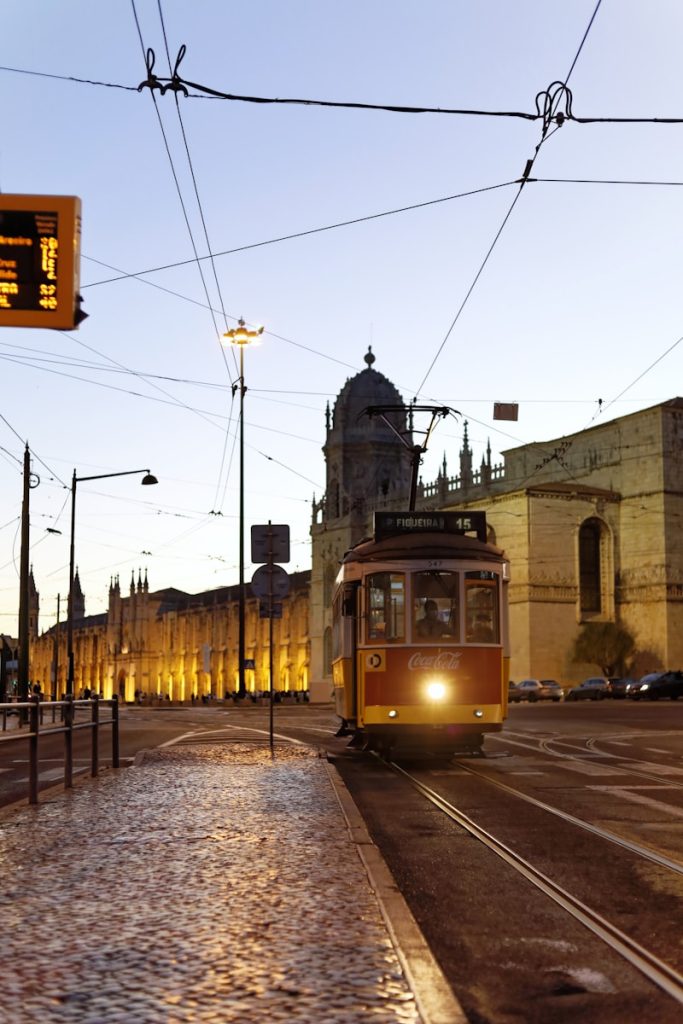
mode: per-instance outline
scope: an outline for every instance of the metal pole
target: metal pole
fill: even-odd
[[[71,498],[70,561],[69,570],[69,589],[67,613],[67,681],[66,692],[67,696],[73,695],[74,689],[74,660],[73,641],[74,619],[74,582],[75,532],[75,507],[77,478],[75,468],[72,479]]]
[[[417,490],[419,474],[419,468],[421,463],[422,449],[420,446],[413,446],[412,450],[411,465],[411,478],[409,502],[409,511],[415,511]]]
[[[57,596],[57,610],[55,634],[54,659],[54,674],[51,692],[51,699],[53,702],[57,700],[58,686],[59,662],[59,644],[60,622],[60,593]],[[54,719],[54,708],[53,710],[53,721]]]
[[[29,582],[29,507],[30,485],[30,451],[26,444],[23,466],[23,493],[21,525],[20,582],[19,605],[18,638],[19,645],[18,660],[18,696],[20,701],[27,701],[29,697],[29,594],[28,586]],[[26,715],[22,710],[22,719]]]
[[[244,401],[245,389],[244,384],[243,353],[244,345],[240,345],[240,457],[239,498],[239,611],[238,656],[239,660],[238,675],[238,691],[239,697],[244,698],[246,694],[245,671],[245,590],[244,567]]]
[[[38,804],[39,749],[39,699],[37,695],[31,699],[29,733],[29,804]]]
[[[269,692],[270,699],[269,704],[269,732],[270,748],[272,753],[274,747],[273,726],[273,707],[274,703],[273,682],[273,581],[272,540],[272,535],[269,539],[270,550],[268,568],[270,569],[268,606],[269,610]]]

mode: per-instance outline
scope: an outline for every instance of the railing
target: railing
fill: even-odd
[[[96,777],[99,772],[99,729],[111,724],[112,768],[119,768],[119,708],[116,696],[111,700],[103,700],[96,696],[86,700],[75,700],[69,697],[61,701],[43,701],[38,698],[32,698],[26,702],[16,702],[0,704],[2,727],[0,734],[0,744],[23,741],[28,743],[29,757],[29,804],[38,804],[40,745],[41,738],[56,735],[64,735],[64,789],[73,788],[73,737],[77,730],[91,730],[91,776]],[[90,709],[90,716],[88,721],[76,721],[77,710]],[[7,729],[7,716],[14,713],[18,716],[17,728]],[[104,706],[111,708],[111,717],[100,719],[100,708]],[[58,725],[43,727],[45,719],[51,712],[52,722],[59,721]]]

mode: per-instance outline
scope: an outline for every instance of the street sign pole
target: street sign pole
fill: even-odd
[[[253,595],[268,600],[261,603],[261,617],[266,605],[269,624],[269,735],[271,754],[274,749],[274,711],[273,620],[275,616],[274,597],[280,602],[289,591],[289,578],[285,570],[277,562],[289,562],[290,556],[289,525],[274,525],[269,520],[267,526],[255,525],[251,527],[251,562],[261,563],[260,567],[254,572],[251,583]],[[281,615],[282,604],[278,604],[277,609]]]
[[[274,705],[273,680],[273,576],[271,573],[268,599],[269,603],[269,684],[270,688],[269,715],[269,734],[271,754],[273,753],[274,747],[274,736],[273,725],[274,715],[273,711]]]

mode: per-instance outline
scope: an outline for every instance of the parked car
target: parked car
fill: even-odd
[[[562,698],[562,689],[555,681],[550,680],[526,679],[516,684],[515,701],[521,701],[526,700],[530,702],[534,702],[545,699],[549,700],[558,701]]]
[[[635,699],[645,699],[656,700],[662,698],[668,698],[675,700],[683,696],[683,671],[669,671],[643,677],[637,685],[638,689],[628,694]]]
[[[631,683],[627,692],[627,696],[632,699],[638,700],[642,696],[646,696],[651,684],[658,679],[664,673],[660,672],[646,674],[638,680]]]
[[[544,691],[541,699],[550,699],[555,702],[558,702],[564,698],[564,691],[560,684],[556,681],[551,679],[542,679],[540,681]]]
[[[612,698],[617,699],[626,698],[630,685],[633,684],[634,680],[627,678],[617,678],[611,677],[608,679],[609,685],[609,694]]]
[[[579,700],[586,699],[597,700],[607,698],[610,694],[610,687],[609,680],[605,677],[590,677],[569,691],[566,695],[565,700]]]
[[[510,679],[508,686],[508,702],[519,702],[521,699],[519,695],[519,689],[518,684],[511,680]]]

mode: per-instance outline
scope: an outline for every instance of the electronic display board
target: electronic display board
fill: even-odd
[[[62,196],[9,195],[0,193],[0,326],[72,329],[85,317],[78,309],[80,265],[81,203],[78,197]]]
[[[486,514],[480,511],[449,511],[443,512],[434,511],[424,512],[374,512],[374,533],[376,541],[403,534],[438,533],[446,533],[463,534],[475,532],[480,541],[486,542]]]

